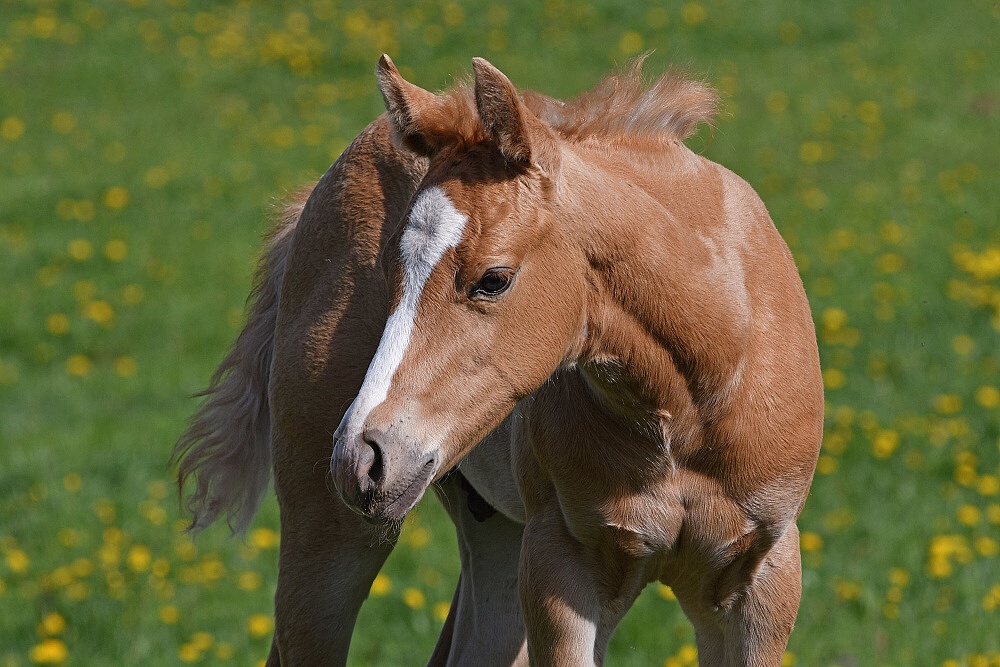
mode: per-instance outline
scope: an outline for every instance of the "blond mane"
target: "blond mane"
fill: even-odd
[[[651,137],[683,140],[691,136],[701,122],[711,124],[717,111],[719,99],[715,91],[703,82],[692,80],[675,68],[669,69],[650,83],[644,79],[642,68],[648,54],[635,59],[620,71],[607,76],[591,90],[571,100],[561,107],[561,117],[548,122],[564,137],[571,140],[581,140],[593,137]]]

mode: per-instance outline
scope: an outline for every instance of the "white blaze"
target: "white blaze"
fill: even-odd
[[[386,399],[394,374],[402,361],[410,342],[421,294],[429,276],[446,251],[457,246],[461,239],[468,217],[457,210],[441,188],[431,187],[422,192],[414,202],[400,242],[403,282],[400,302],[387,320],[383,334],[358,395],[345,415],[338,430],[339,435],[359,433],[369,413]]]

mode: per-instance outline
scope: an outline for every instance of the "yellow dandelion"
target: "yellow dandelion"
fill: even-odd
[[[632,55],[640,52],[644,46],[644,40],[642,36],[639,32],[632,30],[627,30],[621,36],[619,42],[619,50],[626,55]]]
[[[814,141],[806,141],[800,145],[798,153],[800,161],[807,165],[819,162],[824,157],[824,152],[820,142]]]
[[[822,549],[823,545],[823,539],[818,533],[806,531],[800,535],[800,544],[803,551],[808,552],[816,552]]]
[[[82,377],[87,375],[91,372],[93,364],[87,356],[82,354],[73,354],[67,360],[65,366],[68,374],[75,377]]]
[[[163,558],[154,560],[150,568],[153,575],[160,578],[165,578],[170,571],[170,562]]]
[[[244,571],[239,574],[237,580],[238,587],[244,590],[250,591],[257,590],[261,585],[262,581],[261,577],[257,572],[251,571]]]
[[[386,595],[391,591],[392,585],[390,578],[386,575],[380,572],[376,576],[370,588],[370,594],[374,597],[380,597]]]
[[[822,374],[825,388],[833,390],[843,387],[846,381],[846,375],[839,369],[833,368],[829,368],[824,370]]]
[[[77,473],[71,472],[64,476],[63,481],[63,485],[66,490],[71,493],[75,493],[81,490],[83,483],[81,476]]]
[[[772,113],[783,113],[789,108],[789,99],[787,94],[781,91],[772,91],[765,97],[765,106],[768,111]]]
[[[65,592],[68,599],[75,601],[79,601],[87,599],[90,595],[90,588],[87,583],[76,581],[71,584],[67,587]]]
[[[855,110],[857,115],[862,122],[868,125],[875,125],[879,123],[881,119],[881,108],[877,102],[871,101],[863,101],[857,105]]]
[[[71,258],[78,261],[85,261],[91,257],[93,250],[92,244],[88,241],[84,239],[74,239],[67,245],[68,252]]]
[[[170,491],[167,483],[163,480],[155,480],[148,485],[148,492],[151,497],[157,500],[161,500],[167,497]]]
[[[823,191],[816,187],[811,187],[804,190],[801,195],[803,201],[807,208],[814,210],[820,210],[827,204],[827,196]]]
[[[698,25],[704,22],[707,17],[707,13],[704,7],[700,4],[696,2],[687,3],[682,9],[681,14],[682,19],[687,25],[692,26]]]
[[[428,530],[420,525],[407,532],[406,543],[410,546],[417,549],[423,548],[430,542],[430,534]]]
[[[86,318],[91,320],[98,324],[106,326],[111,323],[114,318],[114,310],[110,303],[104,300],[96,299],[98,300],[92,300],[83,305],[82,313]]]
[[[180,617],[180,611],[175,605],[169,604],[161,606],[158,612],[158,616],[161,622],[169,625],[176,624]]]
[[[104,197],[101,199],[105,207],[109,208],[113,211],[119,211],[128,206],[128,190],[118,185],[104,190]]]
[[[904,264],[902,257],[896,253],[885,253],[880,255],[876,263],[878,269],[881,273],[890,274],[897,273],[903,268]]]
[[[73,575],[77,577],[88,577],[94,572],[94,564],[89,558],[78,558],[70,565],[70,569]]]
[[[227,642],[218,642],[215,647],[214,656],[219,660],[229,660],[233,658],[235,654],[235,647],[231,644]]]
[[[990,409],[997,408],[1000,404],[1000,389],[993,386],[981,386],[976,390],[975,397],[977,403],[983,407]]]
[[[197,547],[189,537],[183,537],[175,544],[175,552],[182,560],[189,561],[193,561],[197,556]],[[182,525],[182,529],[187,526],[186,522]]]
[[[79,200],[74,202],[73,207],[73,218],[82,222],[86,222],[92,219],[96,213],[96,209],[94,203],[88,200]]]
[[[47,318],[46,323],[46,329],[53,335],[59,336],[67,333],[70,327],[69,317],[62,313],[54,313]]]
[[[76,529],[70,528],[63,528],[57,534],[57,539],[62,546],[67,547],[73,547],[80,543],[80,533]]]
[[[102,523],[107,524],[115,523],[116,513],[114,503],[110,500],[106,498],[102,498],[95,502],[94,507],[95,511]],[[107,531],[105,534],[105,539],[107,539]]]
[[[140,514],[154,525],[165,525],[167,518],[166,511],[160,506],[154,502],[148,500],[140,503]]]
[[[89,280],[80,280],[75,282],[72,289],[74,297],[81,303],[90,300],[96,292],[96,286],[94,282]]]
[[[61,112],[58,112],[52,116],[52,127],[61,134],[68,134],[74,130],[77,126],[77,119],[72,113],[65,111]]]
[[[691,644],[684,644],[677,653],[677,657],[685,664],[694,664],[697,659],[697,649],[695,645]]]
[[[835,584],[835,592],[840,599],[846,601],[857,599],[861,593],[862,589],[860,585],[854,582],[843,580],[838,580]]]
[[[442,623],[446,620],[450,610],[450,602],[442,601],[435,604],[432,610],[435,620]]]
[[[962,408],[962,401],[959,396],[952,394],[943,394],[935,397],[932,404],[935,411],[941,414],[948,415],[958,414]]]
[[[821,316],[821,320],[824,328],[833,332],[838,331],[844,327],[848,321],[848,315],[844,310],[838,307],[831,307],[824,310]]]
[[[55,636],[63,633],[66,627],[66,621],[58,612],[51,612],[45,616],[39,624],[38,629],[40,635],[47,636]]]
[[[24,134],[26,127],[24,121],[17,117],[10,116],[0,121],[0,137],[7,141],[16,141]]]
[[[117,375],[124,378],[132,377],[137,371],[137,363],[132,357],[124,356],[116,359],[114,363],[114,370]],[[151,517],[147,516],[151,521]]]
[[[960,334],[962,335],[955,336],[952,341],[952,348],[956,354],[963,355],[967,355],[974,351],[975,347],[975,340],[970,336],[966,334]]]
[[[65,198],[59,200],[55,209],[57,216],[65,220],[70,220],[74,218],[75,204],[74,200]]]
[[[273,630],[273,621],[270,615],[258,614],[251,615],[247,622],[247,629],[250,636],[256,639],[262,638],[270,634]]]
[[[68,658],[68,649],[63,641],[56,638],[49,638],[30,648],[29,657],[32,662],[39,664],[61,664]]]
[[[249,541],[251,545],[262,550],[277,548],[280,542],[280,537],[278,533],[271,529],[262,527],[254,529],[251,533]]]
[[[134,305],[143,301],[145,297],[145,292],[143,286],[136,284],[130,284],[125,287],[122,292],[122,298],[125,303],[129,305]]]
[[[288,126],[281,126],[273,130],[271,134],[271,141],[276,147],[284,149],[292,148],[295,144],[297,139],[295,130]]]
[[[977,553],[984,557],[991,558],[996,556],[1000,551],[1000,544],[993,538],[984,535],[976,538],[974,542],[974,547]]]
[[[889,578],[891,583],[895,586],[901,588],[907,586],[910,580],[909,574],[905,569],[899,568],[891,568]]]
[[[970,504],[963,504],[957,509],[956,514],[958,521],[963,524],[969,526],[975,526],[981,519],[981,512],[978,507]]]
[[[403,602],[410,608],[414,610],[422,609],[426,603],[426,598],[423,592],[415,588],[409,587],[403,590],[402,595]]]
[[[189,663],[197,661],[201,659],[201,653],[196,646],[190,643],[185,643],[180,646],[178,650],[178,657],[182,662]]]
[[[899,435],[896,431],[889,429],[880,429],[876,434],[873,440],[872,446],[872,450],[875,457],[881,459],[889,458],[897,448],[900,440]]]
[[[159,189],[165,186],[170,179],[169,172],[163,167],[158,166],[148,170],[145,175],[145,181],[148,186],[154,189]]]
[[[201,631],[193,634],[191,638],[190,643],[202,652],[208,650],[214,643],[214,637],[208,632]]]
[[[977,482],[977,490],[981,495],[988,496],[996,495],[1000,490],[1000,479],[995,475],[983,475]]]
[[[839,466],[837,459],[832,456],[826,455],[825,454],[820,456],[817,464],[817,472],[822,475],[830,475],[836,472]]]
[[[136,544],[130,548],[126,556],[126,561],[129,568],[135,572],[143,572],[149,569],[150,564],[152,560],[150,549],[144,545]]]
[[[105,245],[104,250],[104,254],[106,258],[112,261],[117,262],[123,261],[127,257],[128,249],[126,243],[119,239],[111,239]]]

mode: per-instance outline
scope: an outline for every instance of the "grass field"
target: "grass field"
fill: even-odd
[[[239,329],[260,236],[275,200],[321,174],[354,135],[381,111],[373,70],[379,54],[388,51],[409,79],[434,90],[468,71],[472,55],[488,57],[520,85],[564,97],[586,88],[610,67],[650,48],[653,71],[679,62],[717,85],[727,100],[716,130],[691,144],[741,174],[759,190],[795,255],[813,306],[825,369],[828,415],[823,455],[801,523],[804,564],[802,609],[784,662],[789,665],[986,667],[1000,665],[1000,375],[1000,7],[994,0],[746,3],[729,0],[660,4],[640,2],[405,2],[214,3],[191,0],[0,1],[0,667],[40,664],[94,665],[257,664],[269,648],[279,526],[271,498],[243,541],[216,526],[192,543],[183,533],[167,458],[213,369]],[[362,614],[352,649],[354,665],[416,665],[430,654],[458,573],[453,533],[434,500],[417,509]],[[667,590],[650,587],[613,637],[609,665],[695,665],[693,633]]]

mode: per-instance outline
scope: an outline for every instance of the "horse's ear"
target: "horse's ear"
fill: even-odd
[[[552,175],[558,171],[558,151],[554,137],[548,127],[530,111],[509,79],[489,62],[481,58],[473,58],[475,80],[475,96],[477,109],[481,124],[486,134],[497,146],[502,155],[510,162],[526,166],[535,165]]]
[[[402,77],[389,56],[382,54],[377,67],[377,76],[379,88],[384,100],[389,120],[397,137],[409,149],[422,156],[429,156],[437,150],[437,143],[432,136],[433,132],[420,121],[438,107],[438,96],[407,81]]]
[[[473,65],[475,77],[475,96],[478,113],[485,132],[497,145],[502,155],[509,161],[528,165],[532,160],[531,142],[525,116],[526,110],[515,88],[506,76],[485,59],[473,57]]]

